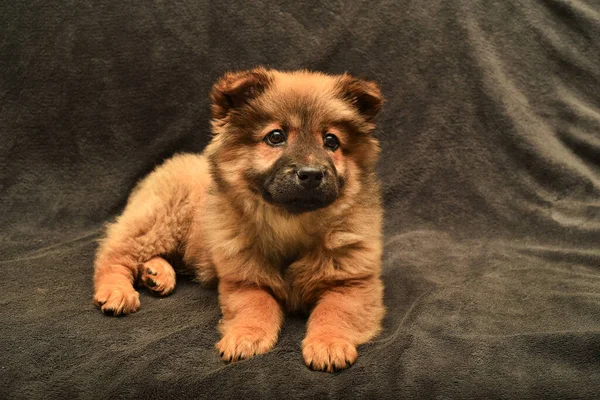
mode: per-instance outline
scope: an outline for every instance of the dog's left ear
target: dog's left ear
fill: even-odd
[[[213,119],[222,119],[226,117],[231,110],[242,106],[252,99],[261,94],[268,86],[272,80],[268,71],[263,68],[256,68],[251,70],[238,72],[225,73],[214,85],[211,92],[211,99],[212,101],[211,112]]]
[[[378,86],[375,82],[355,78],[348,74],[345,74],[341,77],[338,85],[344,98],[356,107],[363,117],[368,121],[370,121],[378,115],[382,108],[384,101],[383,96]]]

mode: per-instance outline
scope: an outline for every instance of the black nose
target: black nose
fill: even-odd
[[[303,187],[311,189],[318,187],[321,183],[324,176],[323,172],[320,168],[312,167],[301,167],[296,173],[300,182]]]

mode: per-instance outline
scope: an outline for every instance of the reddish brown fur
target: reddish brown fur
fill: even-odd
[[[132,194],[122,215],[109,227],[97,253],[94,279],[95,301],[103,311],[118,314],[134,312],[141,306],[133,284],[138,282],[161,295],[169,294],[175,286],[175,273],[162,256],[181,251],[186,264],[195,270],[199,280],[205,282],[218,278],[219,296],[223,317],[219,327],[223,338],[216,344],[224,360],[236,360],[268,351],[275,345],[285,311],[310,311],[306,337],[301,345],[305,362],[314,369],[332,371],[350,366],[357,357],[356,346],[369,340],[379,332],[384,311],[380,278],[381,240],[381,207],[374,167],[379,151],[378,142],[369,134],[374,127],[372,120],[381,108],[382,98],[376,85],[347,75],[332,76],[304,71],[286,72],[260,69],[227,74],[216,83],[212,91],[213,140],[202,155],[179,155],[166,162],[139,184]],[[345,184],[337,200],[330,206],[302,214],[292,214],[265,202],[248,181],[268,170],[279,157],[279,151],[261,140],[273,128],[284,128],[289,134],[290,143],[296,140],[320,141],[324,132],[335,132],[343,146],[330,155],[338,173],[344,177]]]

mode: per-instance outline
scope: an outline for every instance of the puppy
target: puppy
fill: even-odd
[[[376,84],[346,75],[333,76],[305,71],[287,72],[259,68],[225,75],[212,88],[212,141],[201,155],[189,154],[177,155],[157,168],[135,188],[122,215],[107,228],[106,236],[100,243],[95,261],[94,300],[103,312],[114,315],[136,312],[140,306],[136,283],[163,297],[175,289],[176,273],[164,257],[178,252],[200,282],[217,281],[222,317],[219,327],[222,337],[216,346],[223,360],[234,361],[269,351],[276,343],[285,312],[310,312],[302,352],[306,364],[312,369],[330,372],[349,367],[357,358],[356,346],[371,339],[379,332],[384,312],[382,301],[383,286],[380,279],[382,211],[378,183],[374,169],[379,151],[378,141],[372,136],[373,120],[382,107],[383,98]]]

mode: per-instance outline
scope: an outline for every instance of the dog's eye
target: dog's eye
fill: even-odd
[[[334,135],[329,133],[324,136],[324,146],[334,151],[338,149],[340,144],[338,138]]]
[[[270,145],[273,146],[279,146],[285,143],[286,141],[286,134],[282,131],[283,130],[277,129],[270,132],[266,135],[264,140]]]

